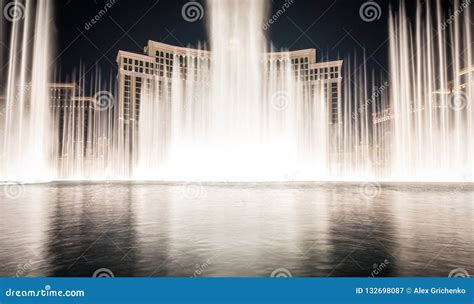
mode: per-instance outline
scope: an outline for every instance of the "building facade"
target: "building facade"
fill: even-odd
[[[72,152],[86,154],[86,150],[94,140],[94,136],[93,132],[95,120],[95,116],[97,112],[94,99],[90,97],[83,96],[81,88],[74,83],[51,83],[48,85],[53,127],[56,132],[57,139],[53,141],[58,145],[54,147],[60,160],[63,159],[72,158]]]
[[[199,74],[200,79],[205,82],[208,78],[211,65],[212,53],[208,51],[174,46],[153,41],[149,41],[142,54],[123,51],[119,51],[117,58],[118,70],[118,113],[119,141],[126,153],[125,158],[132,160],[133,148],[137,142],[138,122],[140,118],[140,108],[141,100],[146,92],[155,89],[153,84],[158,84],[161,94],[171,94],[171,85],[174,69],[179,68],[183,79],[188,77],[187,73]],[[273,52],[265,54],[266,66],[278,66],[284,62],[290,64],[297,77],[302,83],[306,94],[314,96],[318,88],[323,88],[324,95],[327,105],[327,121],[331,128],[341,128],[343,120],[342,115],[342,60],[326,62],[316,62],[316,49],[311,49],[285,52]]]

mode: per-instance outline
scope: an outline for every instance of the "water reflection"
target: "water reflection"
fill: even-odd
[[[452,269],[461,267],[473,274],[473,223],[472,218],[474,186],[466,185],[460,189],[457,185],[383,185],[379,195],[373,198],[362,195],[358,184],[168,184],[126,183],[99,184],[56,183],[25,186],[21,196],[17,198],[0,189],[0,225],[2,233],[0,237],[0,276],[91,276],[99,268],[109,269],[117,276],[268,276],[276,269],[285,269],[294,276],[447,276]]]

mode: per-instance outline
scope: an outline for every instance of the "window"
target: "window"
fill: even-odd
[[[331,108],[332,117],[331,118],[333,123],[337,123],[338,121],[338,87],[337,83],[333,83],[332,86],[331,106]]]

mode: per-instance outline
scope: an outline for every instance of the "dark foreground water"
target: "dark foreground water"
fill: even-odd
[[[99,184],[91,183],[52,183],[37,185],[18,185],[0,186],[0,276],[85,276],[100,275],[131,276],[266,276],[361,276],[447,276],[451,271],[474,274],[474,237],[473,230],[474,186],[466,184],[361,184],[174,184],[128,183]]]

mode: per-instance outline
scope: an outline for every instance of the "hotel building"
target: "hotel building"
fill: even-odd
[[[145,90],[155,91],[155,86],[159,85],[158,91],[170,94],[171,86],[166,84],[170,84],[174,68],[181,67],[181,76],[186,77],[186,72],[190,71],[186,65],[191,61],[193,67],[200,67],[193,71],[199,74],[202,80],[206,81],[207,72],[211,65],[212,53],[208,51],[174,46],[149,40],[147,45],[144,49],[144,54],[139,54],[123,51],[119,51],[117,58],[118,70],[118,102],[119,138],[130,145],[128,148],[124,146],[126,153],[133,153],[132,148],[137,141],[138,122],[140,118],[140,103]],[[309,96],[314,96],[317,87],[323,88],[324,95],[327,100],[327,121],[334,128],[341,128],[343,119],[341,106],[342,82],[341,68],[344,61],[316,62],[316,49],[311,49],[286,52],[274,52],[265,54],[268,66],[278,66],[284,61],[290,64],[300,80],[307,83],[303,86]]]
[[[463,93],[467,94],[468,80],[474,78],[474,65],[470,68],[466,68],[458,72],[457,76],[458,78],[456,82],[452,80],[448,82],[444,90],[439,89],[432,92],[433,96],[432,110],[440,109],[441,108],[452,107],[453,105],[446,104],[442,105],[442,100],[457,93]],[[395,117],[392,107],[388,105],[388,107],[378,112],[372,114],[372,122],[375,127],[381,125],[385,125],[389,124]],[[425,111],[424,106],[420,111]],[[413,108],[413,114],[415,111]]]
[[[50,104],[52,116],[53,130],[57,130],[57,144],[56,151],[60,159],[68,157],[70,150],[79,145],[81,146],[84,154],[86,153],[86,148],[93,140],[94,118],[97,111],[93,97],[82,96],[82,89],[74,83],[51,83],[48,85],[49,91]]]

